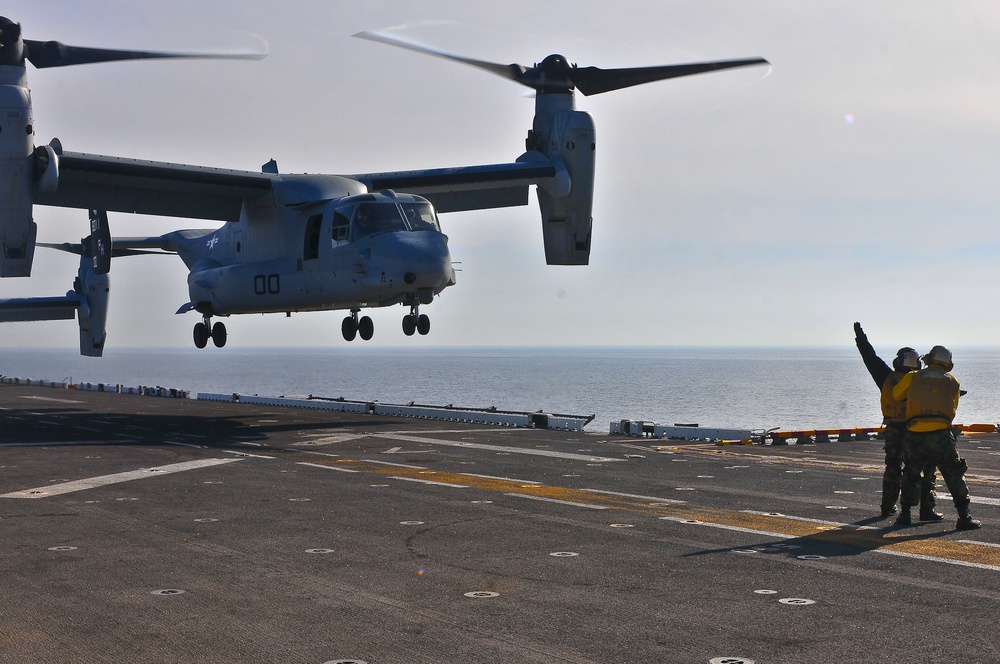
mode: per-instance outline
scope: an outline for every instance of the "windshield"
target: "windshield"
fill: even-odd
[[[354,225],[355,231],[354,238],[386,232],[405,231],[406,227],[395,203],[361,203],[357,208],[354,219]]]
[[[400,205],[407,222],[413,231],[435,231],[440,232],[440,228],[433,207],[428,203],[404,203]]]

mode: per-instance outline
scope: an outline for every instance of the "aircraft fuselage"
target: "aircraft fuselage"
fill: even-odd
[[[442,233],[432,206],[419,196],[384,192],[373,194],[357,194],[325,201],[278,207],[245,206],[240,222],[231,222],[216,230],[184,230],[165,235],[166,248],[178,253],[190,270],[188,281],[190,304],[206,316],[240,314],[363,308],[404,304],[428,304],[440,291],[456,282],[446,235]]]

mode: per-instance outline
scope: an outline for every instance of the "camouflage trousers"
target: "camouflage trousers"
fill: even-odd
[[[905,423],[890,423],[884,428],[885,446],[885,469],[883,474],[882,491],[882,507],[891,507],[895,504],[901,493],[901,483],[903,471],[903,442],[906,431]],[[936,464],[930,460],[922,470],[920,484],[920,498],[919,503],[922,509],[933,510],[936,504]]]
[[[958,454],[954,432],[949,428],[941,430],[925,432],[907,431],[904,439],[902,459],[904,464],[901,485],[901,503],[904,507],[919,504],[921,473],[928,463],[933,463],[940,469],[956,507],[968,504],[969,494],[964,475],[968,465]]]

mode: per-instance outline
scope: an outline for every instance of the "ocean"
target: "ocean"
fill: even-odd
[[[713,427],[805,429],[879,426],[881,420],[876,387],[853,345],[835,348],[603,347],[529,348],[437,348],[369,347],[356,344],[347,347],[214,349],[108,348],[103,359],[80,357],[75,349],[0,349],[0,375],[45,380],[168,387],[194,392],[237,393],[270,396],[311,395],[355,400],[506,409],[596,416],[586,430],[608,432],[609,422],[624,419],[653,421],[661,424],[692,423]],[[956,375],[969,393],[960,401],[957,423],[1000,423],[1000,347],[955,349]],[[877,349],[890,361],[896,349]]]

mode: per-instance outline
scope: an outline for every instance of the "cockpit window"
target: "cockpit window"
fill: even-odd
[[[341,207],[334,210],[331,232],[332,236],[332,240],[336,245],[349,239],[350,217],[353,211],[352,207]]]
[[[405,231],[406,227],[395,203],[363,203],[358,206],[354,219],[355,238],[381,233],[399,231]]]
[[[440,227],[433,208],[429,203],[402,203],[400,206],[407,221],[411,229],[415,231],[435,231],[440,232]]]

